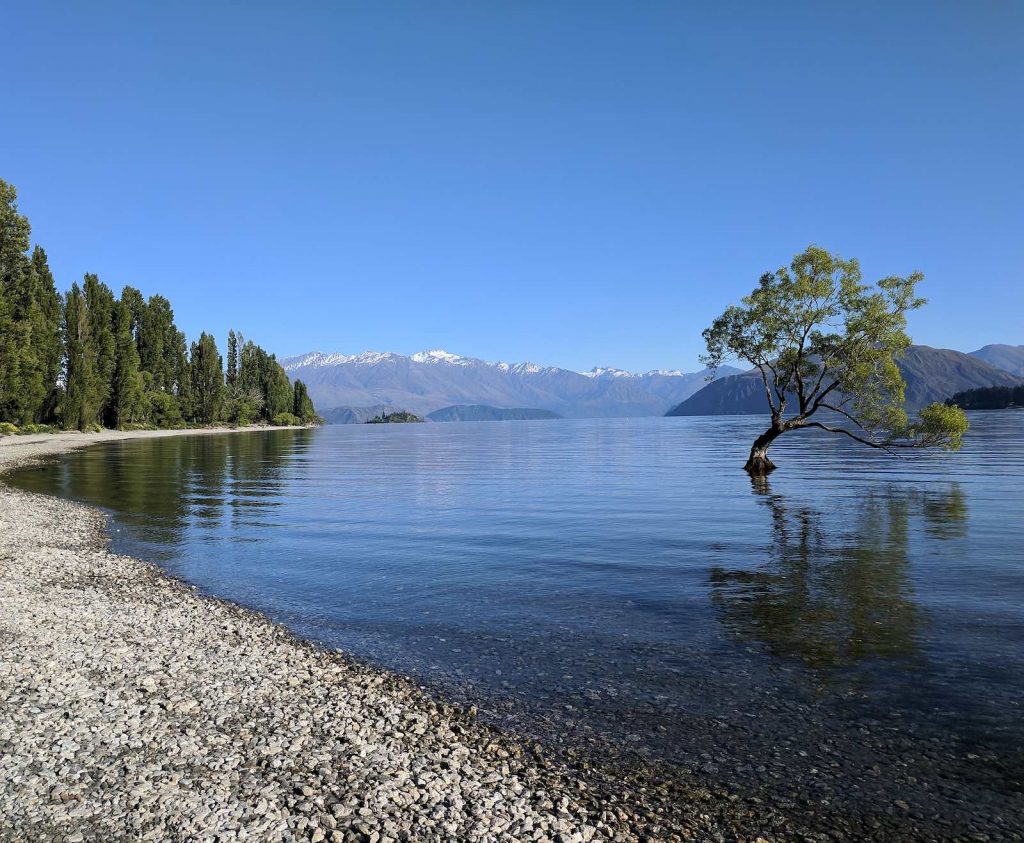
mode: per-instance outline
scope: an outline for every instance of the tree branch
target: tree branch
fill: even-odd
[[[888,442],[876,442],[860,436],[844,428],[831,427],[820,422],[805,422],[799,427],[811,427],[818,428],[831,433],[842,434],[860,443],[870,447],[884,451],[892,455],[896,455],[891,449],[894,443]]]
[[[757,367],[761,375],[765,390],[766,395],[772,415],[775,416],[782,411],[778,408],[777,408],[773,400],[771,389],[769,385],[767,376],[761,363],[757,363]]]

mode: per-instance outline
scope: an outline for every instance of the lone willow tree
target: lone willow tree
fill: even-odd
[[[874,286],[863,284],[859,264],[813,246],[795,257],[790,266],[762,276],[756,289],[737,306],[731,306],[703,332],[708,352],[700,359],[713,371],[730,358],[748,362],[760,373],[771,418],[770,426],[754,442],[745,468],[751,475],[762,476],[776,468],[767,455],[770,447],[783,433],[809,428],[824,430],[891,453],[898,448],[936,447],[957,451],[969,424],[962,409],[937,403],[923,408],[913,421],[904,410],[905,384],[896,362],[911,344],[906,331],[906,313],[926,303],[914,290],[923,277],[918,271],[906,277],[885,277]]]

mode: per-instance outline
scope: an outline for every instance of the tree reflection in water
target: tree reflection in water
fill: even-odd
[[[966,533],[967,506],[965,493],[954,483],[944,493],[885,487],[855,499],[852,511],[838,514],[839,524],[806,504],[792,502],[772,491],[766,478],[753,478],[753,492],[771,512],[772,539],[768,559],[756,570],[713,568],[710,574],[712,600],[722,624],[732,636],[761,643],[771,654],[798,659],[813,669],[845,668],[871,659],[902,660],[920,657],[919,638],[926,618],[915,602],[909,578],[909,546],[914,530],[922,528],[934,539],[960,538]]]

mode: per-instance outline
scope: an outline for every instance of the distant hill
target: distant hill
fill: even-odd
[[[584,373],[527,363],[493,363],[434,349],[408,356],[391,353],[367,352],[355,355],[311,353],[281,361],[291,378],[303,379],[322,416],[335,421],[334,408],[382,407],[407,410],[422,415],[453,405],[538,408],[563,416],[586,417],[661,415],[705,385],[707,372],[688,373],[674,370],[659,370],[638,374],[611,368],[596,368]],[[722,369],[720,377],[740,370]]]
[[[1024,383],[1022,379],[971,355],[947,349],[936,349],[926,346],[912,346],[899,364],[907,385],[907,406],[912,409],[918,409],[932,402],[944,402],[957,392],[980,387],[995,386],[1014,386]]]
[[[552,419],[559,419],[563,417],[549,410],[526,408],[499,408],[483,405],[454,405],[426,414],[429,420],[437,422],[496,421]]]
[[[376,405],[367,407],[338,407],[327,410],[320,414],[328,424],[360,424],[395,408],[388,405]]]
[[[966,410],[998,410],[1010,408],[1024,408],[1024,385],[1014,387],[999,386],[979,388],[957,393],[948,400],[948,404],[958,406]]]
[[[1024,376],[1024,345],[989,344],[971,353],[971,355],[984,361],[997,368],[1018,376]]]
[[[934,402],[944,402],[956,393],[975,388],[993,386],[1017,386],[1024,381],[971,355],[956,351],[925,346],[911,346],[899,365],[906,383],[906,405],[909,410],[915,410]],[[668,412],[668,416],[769,414],[760,374],[755,370],[712,382]]]

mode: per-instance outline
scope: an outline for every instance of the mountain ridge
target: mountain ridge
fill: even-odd
[[[1015,345],[993,343],[969,353],[973,356],[1014,375],[1024,376],[1024,345]]]
[[[437,348],[408,355],[386,352],[368,351],[353,355],[315,351],[282,359],[281,363],[290,376],[302,379],[323,414],[329,418],[331,409],[384,407],[404,409],[422,415],[453,405],[484,405],[501,409],[534,408],[570,417],[660,415],[702,387],[710,373],[706,370],[691,373],[662,369],[637,374],[612,367],[596,367],[585,373],[528,362],[490,362]],[[718,374],[723,377],[739,369],[726,368]]]
[[[897,361],[906,383],[906,406],[911,412],[934,402],[944,402],[956,393],[975,388],[991,386],[1014,386],[1024,383],[1024,379],[992,365],[973,354],[915,344],[909,348],[903,358]],[[765,415],[769,412],[760,375],[756,369],[716,380],[667,411],[666,416],[709,415]]]

